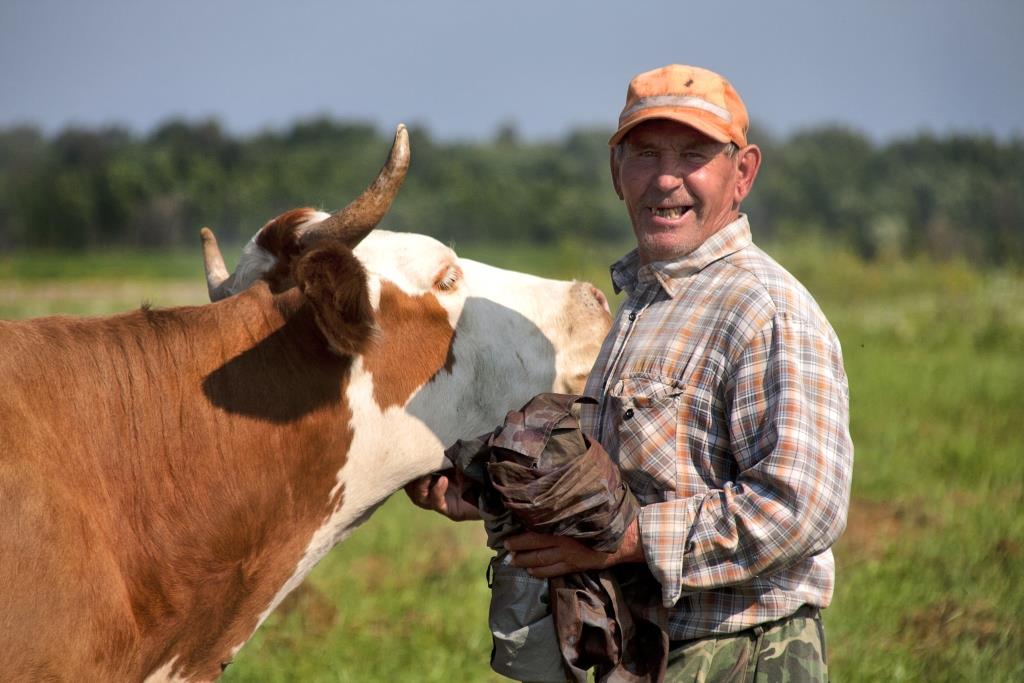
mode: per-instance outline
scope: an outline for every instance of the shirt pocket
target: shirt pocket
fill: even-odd
[[[664,492],[676,492],[678,464],[677,453],[677,440],[681,398],[685,387],[674,382],[635,376],[623,378],[611,389],[610,406],[613,412],[609,425],[614,436],[618,463],[630,488],[643,504],[665,499]]]

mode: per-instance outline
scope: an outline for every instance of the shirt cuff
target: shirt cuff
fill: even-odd
[[[698,503],[692,499],[683,499],[645,505],[641,508],[639,518],[639,532],[646,561],[650,570],[662,588],[662,604],[667,608],[677,603],[683,591],[683,570],[686,542],[695,513],[693,509]]]

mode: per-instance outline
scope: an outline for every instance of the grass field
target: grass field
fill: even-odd
[[[857,457],[849,527],[836,548],[838,575],[834,604],[825,613],[834,681],[1024,681],[1024,290],[1024,275],[1007,272],[980,272],[962,264],[907,263],[864,264],[851,256],[813,243],[768,250],[802,279],[823,306],[843,342],[852,395],[851,422]],[[498,681],[488,670],[486,552],[478,525],[453,523],[415,509],[399,494],[327,558],[256,634],[225,674],[226,681]],[[117,254],[103,257],[44,254],[0,258],[0,318],[60,313],[100,313],[130,308],[145,300],[161,306],[205,301],[198,250],[191,254]],[[615,252],[568,243],[558,250],[522,248],[462,248],[463,253],[499,265],[555,276],[583,276],[604,287],[605,264]]]

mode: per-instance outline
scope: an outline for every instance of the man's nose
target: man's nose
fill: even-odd
[[[674,190],[683,184],[685,175],[682,166],[677,160],[671,159],[664,159],[659,166],[658,173],[655,180],[659,190],[666,191]]]

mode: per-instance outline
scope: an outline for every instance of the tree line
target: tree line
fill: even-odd
[[[216,121],[169,121],[143,137],[122,128],[69,128],[48,138],[31,126],[0,129],[0,249],[37,248],[82,249],[114,246],[161,247],[196,244],[198,227],[209,224],[225,242],[245,240],[273,215],[298,206],[339,209],[371,182],[387,153],[392,135],[368,123],[319,118],[250,136],[229,135]],[[958,257],[989,265],[1024,262],[1024,139],[1002,141],[980,135],[916,136],[877,145],[855,130],[821,126],[780,140],[754,130],[750,137],[762,147],[765,161],[754,191],[745,204],[759,240],[813,235],[845,244],[867,258],[925,255],[942,259]],[[580,129],[551,141],[522,141],[510,125],[485,142],[438,142],[424,127],[410,128],[413,161],[408,179],[384,225],[389,228],[427,233],[451,242],[528,241],[544,244],[567,239],[623,242],[630,237],[626,213],[610,187],[606,130]]]

